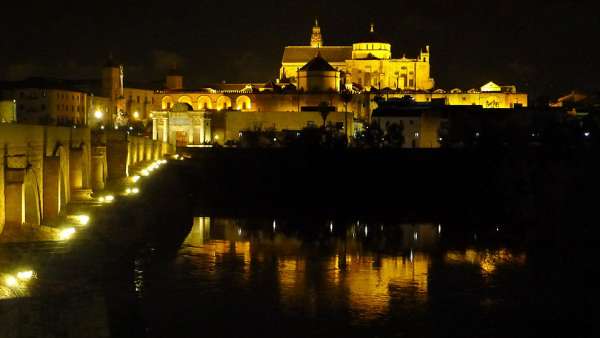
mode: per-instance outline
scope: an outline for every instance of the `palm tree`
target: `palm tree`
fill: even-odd
[[[319,111],[323,120],[323,128],[325,128],[327,118],[331,111],[331,108],[328,103],[323,101],[323,102],[320,103],[318,107],[318,111]]]
[[[340,92],[340,98],[344,104],[346,114],[348,111],[347,106],[348,108],[348,103],[352,101],[352,93],[348,90],[342,90],[344,91]]]

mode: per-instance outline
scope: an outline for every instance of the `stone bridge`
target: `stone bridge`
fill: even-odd
[[[92,192],[104,189],[107,180],[119,179],[128,175],[129,167],[139,163],[158,159],[172,151],[170,146],[147,138],[129,136],[125,131],[93,132],[87,128],[78,128],[9,124],[0,124],[0,235],[6,225],[16,225],[27,224],[32,226],[41,225],[44,221],[57,217],[69,202],[73,201],[89,199]]]

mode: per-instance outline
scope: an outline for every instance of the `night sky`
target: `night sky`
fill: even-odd
[[[64,78],[97,78],[101,67],[110,51],[117,61],[124,63],[128,79],[133,81],[160,80],[171,64],[177,62],[185,76],[186,85],[218,81],[237,82],[262,82],[277,77],[284,45],[306,45],[309,41],[311,26],[316,16],[321,24],[325,45],[349,45],[369,28],[370,22],[374,22],[377,31],[391,42],[393,57],[415,57],[420,49],[427,44],[431,45],[432,76],[436,79],[436,87],[449,89],[456,87],[467,89],[479,86],[492,79],[502,84],[516,84],[520,89],[529,91],[532,96],[561,93],[574,88],[593,90],[600,88],[600,6],[591,1],[448,1],[421,0],[417,1],[217,1],[147,1],[83,1],[73,2],[59,1],[13,2],[11,10],[5,7],[0,22],[0,49],[0,80],[16,80],[31,76],[50,76]]]

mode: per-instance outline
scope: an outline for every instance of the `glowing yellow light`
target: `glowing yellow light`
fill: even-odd
[[[94,117],[97,119],[101,119],[103,116],[103,112],[98,110],[96,112],[95,110]]]
[[[136,194],[140,193],[139,192],[139,188],[135,187],[131,189],[131,193]]]
[[[136,175],[131,177],[131,181],[134,183],[138,182],[140,178],[140,176]]]
[[[17,278],[20,280],[25,281],[29,281],[33,276],[33,271],[29,270],[30,271],[22,271],[17,273]]]
[[[148,170],[144,169],[142,170],[141,170],[140,174],[143,176],[148,176],[150,174]]]
[[[216,139],[214,140],[216,140],[220,139],[219,138],[218,134],[217,136],[216,134],[214,138]]]
[[[14,287],[18,285],[18,280],[13,276],[9,275],[5,277],[4,281],[6,285],[6,286],[10,287]]]
[[[136,119],[140,118],[139,117],[139,111],[138,113],[137,111],[133,113],[133,117]]]
[[[59,236],[60,240],[66,240],[70,239],[75,232],[75,228],[69,227],[71,228],[66,228],[60,231]]]
[[[98,198],[99,202],[104,202],[105,200],[105,198],[104,197],[100,197]]]
[[[78,221],[81,225],[87,225],[89,223],[90,219],[91,218],[87,215],[77,215],[76,217]]]
[[[127,188],[125,192],[125,194],[131,194],[132,191],[131,188]]]
[[[114,200],[114,196],[112,195],[109,195],[105,196],[105,201],[108,202],[112,202]]]

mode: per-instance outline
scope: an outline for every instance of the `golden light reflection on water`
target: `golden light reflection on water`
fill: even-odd
[[[461,251],[447,251],[445,258],[445,263],[454,264],[460,264],[467,263],[479,266],[484,275],[489,275],[495,272],[499,265],[505,264],[518,265],[524,265],[526,262],[526,255],[523,253],[515,254],[504,248],[493,250],[486,250],[478,251],[472,248]]]
[[[244,280],[248,281],[251,271],[257,274],[275,268],[279,301],[284,309],[295,310],[300,309],[311,314],[317,314],[319,307],[348,308],[355,321],[369,321],[385,316],[392,310],[391,305],[408,301],[412,304],[427,302],[429,288],[428,279],[432,261],[429,250],[436,247],[440,237],[440,226],[436,224],[402,225],[391,227],[392,235],[383,233],[383,226],[370,226],[374,230],[365,231],[366,225],[351,224],[343,237],[333,236],[324,242],[326,249],[317,249],[316,243],[280,231],[281,225],[274,230],[271,226],[248,228],[240,220],[226,219],[211,219],[204,217],[195,220],[193,228],[184,244],[193,248],[193,253],[207,257],[210,266],[209,273],[214,273],[219,269],[218,264],[226,260],[233,262],[236,269],[242,269]],[[467,249],[462,251],[449,251],[438,256],[446,264],[477,264],[485,275],[492,275],[501,264],[525,264],[525,254],[512,254],[508,249],[484,250]],[[377,235],[375,229],[381,229],[380,235],[395,249],[389,254],[377,254],[378,250],[370,249],[367,244]]]
[[[425,301],[427,296],[427,276],[429,268],[429,258],[421,254],[415,254],[412,260],[400,257],[394,257],[376,258],[372,256],[356,256],[347,261],[347,270],[341,273],[340,286],[348,290],[350,308],[360,315],[360,320],[371,320],[388,312],[391,296],[391,289],[398,288],[409,290],[409,294],[419,301]]]
[[[251,245],[250,241],[244,239],[242,229],[231,222],[220,224],[223,228],[225,233],[224,239],[211,239],[211,219],[208,217],[195,217],[192,229],[184,241],[183,246],[183,253],[194,255],[201,255],[206,257],[208,261],[209,272],[215,273],[216,265],[226,259],[230,258],[239,259],[244,272],[244,277],[247,278],[250,270],[251,256]]]

